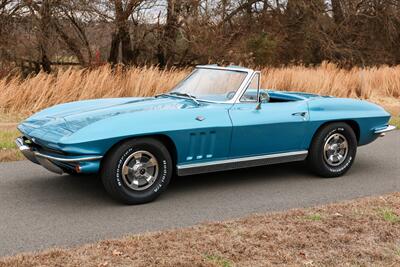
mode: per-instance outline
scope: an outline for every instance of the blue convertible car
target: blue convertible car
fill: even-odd
[[[323,177],[337,177],[346,173],[354,162],[357,147],[370,143],[395,127],[387,125],[391,115],[377,105],[364,101],[302,93],[277,91],[260,89],[260,72],[240,67],[222,67],[209,65],[196,67],[192,73],[168,93],[149,98],[124,98],[89,100],[63,104],[46,109],[32,116],[18,126],[22,136],[15,141],[22,152],[29,160],[59,174],[99,173],[106,190],[115,198],[127,204],[143,203],[153,200],[165,190],[173,175],[188,175],[287,162],[306,160],[313,171]]]

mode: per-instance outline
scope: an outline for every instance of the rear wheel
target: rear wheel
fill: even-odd
[[[137,204],[149,202],[158,197],[166,188],[170,181],[172,174],[172,162],[171,157],[167,149],[160,141],[150,138],[137,139],[129,140],[114,148],[103,161],[101,172],[101,177],[105,188],[110,195],[117,200],[127,204]]]
[[[331,123],[321,128],[316,134],[311,145],[308,158],[308,162],[312,170],[317,174],[323,177],[338,177],[346,173],[351,167],[355,159],[357,148],[357,140],[353,130],[347,123]]]

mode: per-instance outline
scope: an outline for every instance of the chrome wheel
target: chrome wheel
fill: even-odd
[[[122,169],[122,175],[124,183],[131,189],[139,191],[144,190],[150,187],[156,180],[158,175],[159,169],[159,165],[157,160],[154,155],[147,151],[136,151],[127,158],[124,163]]]
[[[327,164],[331,166],[338,166],[343,163],[346,159],[348,153],[349,147],[348,142],[344,135],[337,133],[335,133],[329,137],[325,143],[324,148],[324,159]]]

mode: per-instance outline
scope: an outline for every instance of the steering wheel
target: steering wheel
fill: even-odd
[[[226,96],[227,99],[230,100],[233,98],[236,93],[236,91],[231,91],[227,93]]]

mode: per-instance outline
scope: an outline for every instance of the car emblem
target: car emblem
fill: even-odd
[[[196,120],[201,121],[205,120],[205,117],[201,116],[197,116],[196,119]]]

